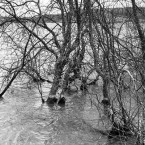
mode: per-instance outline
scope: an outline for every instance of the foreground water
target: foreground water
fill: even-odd
[[[100,115],[97,111],[98,107],[93,107],[89,98],[84,95],[65,96],[67,97],[66,108],[60,108],[56,105],[54,108],[50,108],[45,104],[41,104],[40,96],[36,90],[29,90],[23,88],[19,88],[9,91],[5,96],[5,100],[0,103],[0,145],[105,145],[109,144],[107,141],[107,136],[100,134],[97,129],[105,130],[110,127],[109,122],[104,121],[104,122],[100,121]],[[120,144],[127,144],[122,142],[117,143]],[[48,96],[44,96],[45,99]]]

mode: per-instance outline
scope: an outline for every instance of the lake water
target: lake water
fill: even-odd
[[[67,97],[67,101],[65,109],[63,108],[58,108],[58,105],[54,108],[49,108],[46,104],[42,105],[40,98],[36,90],[27,90],[22,88],[20,89],[14,89],[5,95],[5,99],[0,105],[0,128],[1,126],[0,135],[0,144],[7,145],[33,145],[31,144],[38,145],[78,145],[82,144],[97,145],[101,145],[105,142],[107,138],[96,132],[95,131],[88,122],[94,121],[95,123],[97,119],[96,111],[88,104],[86,107],[86,100],[85,96],[81,96]],[[92,110],[91,118],[88,116]]]
[[[112,144],[117,145],[122,143],[125,144],[127,143],[122,141],[120,142],[108,142],[107,136],[101,134],[98,130],[105,130],[110,128],[111,126],[110,122],[106,119],[102,117],[102,107],[97,103],[96,99],[97,99],[95,95],[88,95],[86,96],[81,94],[75,95],[70,96],[66,95],[66,99],[67,99],[65,108],[59,108],[57,105],[53,108],[49,108],[45,103],[42,106],[40,96],[37,89],[35,87],[31,90],[26,89],[24,86],[15,87],[11,88],[4,97],[6,99],[0,103],[0,145],[107,145]],[[47,88],[45,88],[43,93],[45,100],[47,97]],[[127,145],[133,145],[132,139],[130,144],[129,141]]]
[[[97,87],[91,88],[92,89],[91,93],[86,96],[81,94],[75,95],[70,96],[66,95],[67,102],[65,108],[59,108],[57,105],[53,108],[49,108],[46,104],[42,105],[41,102],[40,95],[36,87],[32,87],[29,91],[26,86],[19,82],[15,85],[16,81],[9,91],[4,96],[5,100],[0,103],[0,145],[110,145],[132,145],[135,143],[134,139],[130,139],[126,142],[127,141],[108,141],[107,136],[100,134],[99,130],[105,131],[111,127],[111,123],[103,116],[102,112],[102,106],[96,101],[102,99],[101,88]],[[11,45],[5,46],[0,51],[3,52],[3,56],[1,58],[1,65],[6,66],[10,66],[9,62],[15,64],[12,60],[17,61],[18,58],[12,59]],[[46,100],[49,93],[49,88],[44,87],[43,90],[44,91],[43,96]],[[85,60],[89,60],[88,55]],[[2,69],[0,75],[4,75],[2,73]],[[5,70],[3,73],[7,73]],[[20,53],[18,49],[18,54]],[[48,86],[48,84],[45,85]]]

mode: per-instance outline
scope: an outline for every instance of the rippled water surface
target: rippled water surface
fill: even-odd
[[[40,96],[36,90],[20,89],[18,88],[11,91],[4,96],[5,100],[0,103],[0,145],[107,145],[107,136],[101,134],[94,128],[107,129],[102,127],[105,123],[109,126],[109,122],[99,122],[100,115],[97,111],[97,107],[92,107],[89,97],[82,95],[66,96],[67,101],[65,108],[60,108],[56,105],[54,108],[50,108],[45,104],[41,104]],[[48,96],[44,96],[45,100]]]
[[[35,90],[17,89],[18,90],[11,91],[4,96],[5,100],[0,103],[0,144],[3,145],[97,145],[101,145],[106,142],[106,137],[104,137],[100,134],[95,131],[87,121],[90,122],[86,115],[88,114],[86,104],[86,96],[79,96],[71,97],[67,96],[66,108],[59,108],[57,105],[53,108],[49,108],[46,104],[42,105],[41,103],[40,96]],[[94,119],[92,114],[92,119],[96,120],[95,116]],[[84,119],[82,118],[86,118],[86,122]]]

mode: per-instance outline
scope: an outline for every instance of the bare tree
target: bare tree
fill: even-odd
[[[20,75],[25,75],[31,80],[39,85],[39,90],[42,98],[41,86],[40,82],[46,81],[52,85],[48,96],[55,95],[60,87],[64,93],[68,89],[70,84],[76,79],[80,79],[82,82],[82,88],[88,85],[87,82],[90,74],[95,70],[97,74],[101,77],[103,84],[101,92],[103,96],[103,98],[109,101],[109,106],[113,113],[107,117],[112,121],[113,126],[118,121],[114,120],[119,116],[119,120],[122,126],[127,129],[133,131],[137,134],[140,130],[143,136],[145,113],[144,115],[145,73],[145,39],[141,22],[138,13],[142,13],[134,0],[131,0],[132,7],[119,9],[113,8],[107,8],[105,4],[98,0],[91,1],[85,0],[79,1],[75,0],[69,1],[64,1],[60,0],[52,1],[43,9],[39,0],[37,1],[28,1],[16,3],[17,2],[5,0],[0,3],[0,11],[3,12],[2,19],[0,23],[1,29],[0,33],[3,44],[7,45],[7,49],[11,52],[10,56],[14,56],[15,60],[11,63],[9,59],[9,66],[4,63],[0,65],[0,69],[6,72],[0,96],[2,97],[16,78]],[[137,109],[132,112],[127,107],[125,102],[130,96],[137,101],[138,108],[142,107],[143,110]],[[136,118],[139,123],[141,114],[142,116],[142,128],[135,124]],[[53,10],[58,12],[56,15],[49,12]],[[23,12],[18,11],[20,8],[24,10]],[[119,111],[115,111],[119,108]]]

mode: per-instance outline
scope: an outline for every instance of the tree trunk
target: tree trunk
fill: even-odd
[[[109,85],[109,80],[107,78],[103,78],[103,97],[107,99],[109,99],[109,87],[108,89]]]
[[[61,79],[64,67],[66,64],[67,62],[64,58],[66,57],[60,57],[60,59],[58,59],[55,65],[55,70],[54,77],[51,89],[49,93],[49,95],[56,95],[57,92],[59,87],[61,87],[60,84]]]
[[[68,68],[65,73],[64,76],[63,84],[61,85],[63,85],[62,88],[62,92],[64,93],[67,89],[69,85],[69,80],[70,68],[71,68],[70,65],[70,63],[68,67]]]
[[[51,89],[49,95],[56,95],[57,91],[58,90],[61,78],[64,66],[61,62],[59,63],[60,62],[56,63],[55,68],[54,78],[53,81]]]

